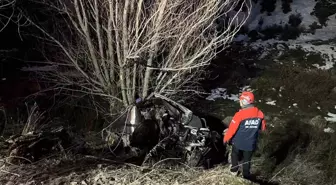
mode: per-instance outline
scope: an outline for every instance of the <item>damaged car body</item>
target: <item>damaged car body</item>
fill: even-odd
[[[130,147],[138,147],[142,150],[148,150],[142,164],[144,164],[150,158],[156,159],[158,160],[164,158],[181,158],[181,161],[192,167],[202,166],[208,168],[225,161],[226,157],[226,148],[222,143],[222,133],[225,127],[220,120],[208,115],[196,115],[191,110],[180,104],[164,96],[155,93],[152,98],[146,101],[140,103],[134,106],[129,113],[131,115],[126,117],[134,117],[129,121],[142,120],[136,124],[127,124],[133,127],[135,127],[130,135]],[[150,146],[145,148],[141,147],[139,143],[143,145]],[[143,134],[147,132],[150,136],[151,137],[147,137]],[[143,117],[137,119],[135,115]],[[133,112],[137,109],[138,113]],[[148,133],[150,129],[151,133]]]

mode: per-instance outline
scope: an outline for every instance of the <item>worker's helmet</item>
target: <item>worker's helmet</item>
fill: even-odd
[[[248,105],[254,103],[254,94],[251,92],[245,91],[244,93],[243,91],[240,97],[240,101],[244,104],[242,105]]]

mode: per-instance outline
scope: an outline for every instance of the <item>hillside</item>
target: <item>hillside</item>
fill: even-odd
[[[251,14],[246,24],[235,37],[232,43],[225,51],[221,52],[208,68],[211,73],[208,79],[204,80],[203,86],[207,91],[205,96],[190,102],[183,102],[190,108],[199,112],[213,115],[223,120],[225,124],[229,123],[233,115],[239,108],[238,102],[239,93],[246,89],[251,90],[255,93],[257,101],[256,105],[262,109],[266,116],[268,131],[262,136],[253,160],[252,173],[257,176],[260,184],[279,184],[290,185],[295,184],[332,185],[336,184],[336,132],[336,33],[336,2],[329,0],[252,0],[252,7]],[[174,166],[162,165],[162,161],[152,168],[125,164],[121,165],[113,161],[82,155],[77,156],[64,152],[55,154],[57,158],[46,158],[32,164],[18,165],[13,165],[6,163],[6,154],[1,151],[3,138],[0,137],[0,184],[12,185],[17,184],[69,184],[73,185],[110,184],[224,184],[232,185],[252,183],[234,176],[228,172],[228,165],[220,165],[213,169],[205,170],[190,168],[184,165]],[[96,104],[95,110],[78,110],[67,107],[58,112],[69,119],[64,122],[74,124],[76,128],[83,128],[87,130],[100,128],[103,124],[96,112],[100,107]],[[13,124],[13,130],[7,130],[8,134],[12,134],[15,130],[22,129],[20,114],[14,111],[6,113],[12,116],[8,122]],[[84,107],[86,101],[81,102],[65,99],[64,101]],[[3,84],[7,78],[2,78]],[[24,72],[29,68],[22,68]],[[10,96],[12,92],[5,92]]]
[[[258,152],[255,156],[255,173],[268,179],[272,179],[282,184],[332,184],[336,182],[335,174],[336,144],[334,143],[336,126],[336,90],[336,71],[335,64],[336,60],[335,44],[336,14],[335,3],[331,4],[327,1],[302,0],[284,1],[259,1],[254,1],[251,15],[245,27],[236,37],[233,44],[221,55],[215,61],[210,68],[214,73],[211,80],[207,81],[205,86],[210,93],[205,100],[195,106],[199,111],[206,110],[228,122],[235,111],[239,108],[237,103],[239,93],[246,89],[253,90],[257,98],[257,105],[265,112],[268,125],[269,132],[262,137]]]

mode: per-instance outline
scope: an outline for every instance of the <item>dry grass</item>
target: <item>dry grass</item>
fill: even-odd
[[[321,169],[321,165],[317,163],[311,162],[310,163],[310,159],[303,156],[296,156],[294,160],[290,165],[283,168],[278,172],[280,177],[279,178],[283,184],[317,184],[315,185],[322,184],[328,184],[323,177],[323,172]],[[274,177],[275,180],[278,177]]]
[[[233,184],[231,185],[240,184],[247,184],[247,182],[239,177],[235,177],[229,174],[227,169],[220,167],[207,171],[192,169],[181,168],[179,169],[165,169],[161,168],[153,169],[146,169],[133,167],[131,168],[122,168],[114,170],[111,170],[108,168],[101,170],[96,171],[89,179],[88,184],[93,184],[97,182],[97,179],[104,179],[105,184],[130,184],[134,185],[151,184],[172,184],[176,185],[181,184],[200,184],[204,185],[211,184]]]
[[[306,123],[298,120],[294,120],[292,121],[286,121],[279,123],[274,123],[275,127],[273,128],[269,127],[269,134],[263,135],[259,143],[257,151],[255,155],[259,159],[253,166],[257,172],[258,171],[263,178],[275,182],[280,182],[280,184],[303,184],[301,185],[310,184],[336,184],[336,178],[335,172],[336,168],[336,159],[335,155],[336,147],[335,141],[336,135],[325,133]]]
[[[167,168],[169,167],[162,165],[153,168],[141,167],[128,164],[121,165],[111,164],[107,164],[108,161],[104,161],[93,158],[84,158],[78,159],[78,156],[76,159],[66,160],[46,159],[33,164],[17,166],[10,165],[10,166],[3,165],[1,168],[0,179],[0,184],[4,184],[11,182],[14,184],[69,184],[95,185],[100,184],[127,185],[160,184],[172,184],[176,185],[181,184],[200,184],[205,185],[210,184],[214,185],[219,184],[239,185],[252,184],[241,178],[233,176],[229,173],[228,168],[222,166],[209,170],[194,169],[184,166]]]

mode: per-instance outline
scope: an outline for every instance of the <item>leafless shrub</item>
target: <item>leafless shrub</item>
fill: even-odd
[[[28,114],[27,120],[25,124],[21,134],[24,135],[25,135],[36,130],[37,126],[40,126],[37,124],[40,124],[42,119],[44,118],[44,112],[40,112],[38,109],[38,107],[37,103],[34,103],[34,105],[30,107],[26,104],[27,110],[27,116]]]
[[[14,10],[12,9],[12,13],[8,16],[8,15],[2,13],[1,11],[5,10],[9,8],[12,8],[13,6],[15,2],[15,0],[1,0],[0,3],[0,32],[4,30],[2,29],[6,29],[5,28],[9,23],[12,19],[14,15]]]
[[[246,0],[241,3],[232,0],[218,1],[211,0],[191,1],[179,0],[175,1],[161,0],[118,1],[106,0],[75,0],[67,1],[59,0],[54,5],[45,0],[45,3],[58,10],[68,21],[68,25],[73,31],[71,40],[67,34],[55,36],[42,27],[34,23],[47,37],[63,51],[55,61],[50,61],[50,67],[56,67],[52,70],[37,68],[32,70],[38,72],[46,79],[55,82],[56,88],[100,96],[107,100],[112,108],[118,105],[127,106],[135,102],[135,97],[147,98],[154,92],[170,96],[182,91],[195,91],[199,78],[204,72],[203,68],[215,57],[217,52],[224,49],[245,22],[251,10],[251,0]],[[225,23],[215,23],[219,20]],[[224,28],[219,32],[219,26]]]
[[[7,117],[6,110],[4,106],[0,106],[0,113],[1,111],[0,115],[3,116],[3,119],[1,119],[0,130],[0,136],[1,136],[3,135],[7,125]]]

